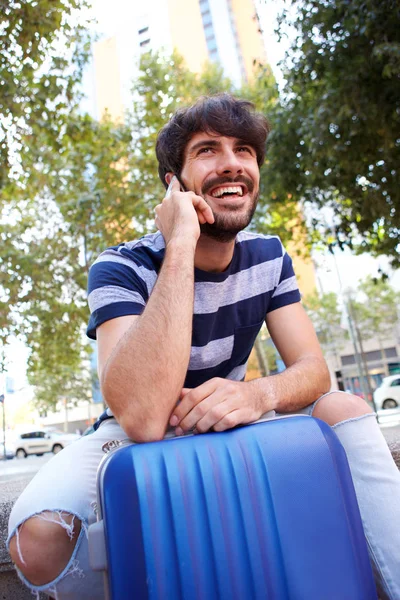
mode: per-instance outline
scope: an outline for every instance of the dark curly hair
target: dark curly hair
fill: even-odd
[[[267,119],[261,114],[256,112],[252,103],[245,100],[238,99],[227,93],[223,93],[218,95],[201,97],[191,106],[177,110],[166,125],[159,132],[156,144],[156,154],[159,164],[158,169],[159,177],[166,188],[165,174],[170,171],[179,177],[183,167],[185,146],[194,134],[201,131],[216,133],[222,136],[235,137],[254,148],[256,152],[259,168],[263,164],[265,157],[266,142],[270,129]]]

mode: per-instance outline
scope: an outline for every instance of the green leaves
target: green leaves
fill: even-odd
[[[330,292],[320,295],[316,293],[308,296],[304,300],[304,306],[316,330],[321,345],[325,352],[330,352],[338,356],[347,336],[347,332],[341,327],[342,314],[337,294]]]
[[[74,365],[75,372],[80,372],[82,348],[82,322],[86,315],[85,286],[79,263],[79,246],[71,235],[71,224],[64,221],[54,193],[64,141],[63,133],[72,113],[79,103],[78,86],[89,49],[89,39],[86,29],[87,23],[81,10],[86,6],[85,0],[47,0],[23,2],[2,1],[0,31],[0,231],[1,244],[0,265],[0,285],[1,303],[0,332],[3,343],[11,332],[23,336],[31,349],[29,376],[32,383],[38,385],[37,373],[42,372],[44,385],[37,388],[37,401],[46,394],[56,380],[55,373],[65,365]],[[54,404],[64,391],[59,381],[50,401]]]
[[[77,10],[86,7],[86,0],[42,0],[38,2],[20,2],[11,0],[3,3],[0,27],[0,113],[3,117],[0,121],[0,193],[13,182],[18,181],[22,186],[25,162],[37,149],[35,142],[36,132],[46,128],[48,144],[56,150],[61,127],[68,117],[69,111],[80,101],[76,86],[81,79],[82,69],[89,52],[89,39],[85,28],[86,24],[81,11],[79,22],[77,18]]]
[[[369,276],[359,284],[358,289],[362,296],[362,300],[353,300],[352,304],[354,313],[363,339],[377,338],[380,341],[390,338],[395,330],[399,317],[397,310],[400,303],[400,294],[394,290],[386,279],[380,279]]]
[[[360,250],[390,256],[394,267],[400,265],[399,245],[400,221],[400,192],[397,184],[400,154],[400,16],[398,4],[394,1],[360,0],[349,2],[345,0],[309,1],[301,4],[293,0],[289,3],[299,8],[293,24],[298,34],[290,53],[290,66],[286,69],[287,85],[285,91],[286,100],[282,104],[282,119],[287,118],[287,125],[279,127],[278,138],[285,156],[288,184],[295,198],[312,202],[317,207],[331,206],[336,216],[338,233],[345,243],[357,245]],[[281,19],[286,25],[289,20],[287,15]],[[283,149],[284,141],[289,149]]]

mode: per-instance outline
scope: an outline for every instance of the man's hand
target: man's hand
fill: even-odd
[[[168,188],[166,195],[161,204],[157,205],[155,209],[156,216],[155,223],[157,227],[163,235],[166,245],[171,241],[175,239],[185,240],[192,238],[196,244],[200,234],[200,224],[209,223],[214,223],[214,217],[211,209],[202,197],[197,195],[193,192],[184,192],[180,191],[180,185],[178,180],[174,175]]]
[[[176,434],[179,435],[190,430],[203,433],[211,429],[215,431],[223,431],[241,424],[249,423],[258,420],[266,409],[262,407],[262,403],[256,391],[249,382],[239,382],[218,378],[214,378],[193,389],[183,388],[181,395],[181,401],[174,410],[170,419],[170,425],[176,427]]]

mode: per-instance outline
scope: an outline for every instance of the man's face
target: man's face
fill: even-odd
[[[197,132],[186,145],[183,168],[180,175],[181,180],[187,190],[191,190],[203,197],[212,209],[216,221],[212,224],[201,225],[201,232],[220,241],[230,241],[243,229],[249,224],[256,208],[259,190],[259,170],[256,153],[252,147],[238,139],[204,132]]]

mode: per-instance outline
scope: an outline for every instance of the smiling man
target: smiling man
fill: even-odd
[[[98,365],[103,395],[109,407],[97,424],[96,432],[63,450],[38,473],[16,504],[10,518],[9,549],[22,578],[34,590],[57,594],[58,600],[103,598],[103,578],[88,567],[86,532],[96,498],[96,469],[103,455],[102,446],[111,440],[156,441],[165,435],[224,430],[277,414],[302,413],[319,417],[334,428],[347,453],[381,598],[400,599],[400,477],[370,407],[360,398],[340,392],[330,392],[329,374],[312,326],[302,306],[291,261],[278,238],[243,231],[253,216],[259,192],[259,168],[263,164],[269,127],[264,117],[254,111],[251,104],[225,94],[200,99],[192,106],[178,111],[160,132],[156,148],[161,181],[168,189],[165,197],[155,210],[157,233],[105,250],[93,264],[89,278],[89,301],[91,315],[87,334],[98,342]],[[255,339],[264,321],[287,369],[274,376],[245,381],[246,365]]]
[[[102,390],[110,409],[105,417],[113,415],[131,438],[139,442],[163,438],[169,423],[179,434],[192,429],[202,433],[212,428],[217,431],[256,420],[269,411],[287,412],[304,408],[330,389],[329,375],[314,330],[299,301],[300,297],[290,260],[278,238],[243,232],[255,211],[259,191],[260,167],[264,161],[268,124],[264,117],[253,112],[249,103],[224,95],[201,100],[192,107],[176,113],[159,135],[156,147],[160,178],[168,188],[166,198],[155,208],[157,233],[105,252],[92,268],[89,286],[89,302],[92,312],[88,335],[97,336]],[[244,383],[246,364],[256,336],[265,320],[288,368],[283,375]],[[110,288],[110,272],[116,275]]]

